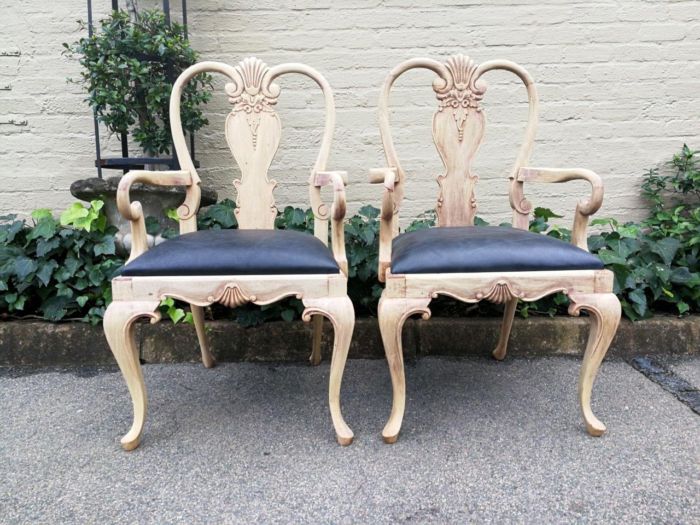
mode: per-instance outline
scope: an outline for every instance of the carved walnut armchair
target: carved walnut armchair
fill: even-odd
[[[403,62],[392,70],[384,83],[380,97],[380,130],[388,167],[370,171],[370,182],[384,184],[381,210],[379,278],[386,283],[379,305],[378,318],[393,385],[393,403],[390,417],[383,431],[384,441],[392,444],[398,438],[405,407],[405,383],[401,336],[402,326],[410,315],[419,313],[427,320],[430,316],[429,303],[442,294],[470,304],[483,300],[505,305],[500,337],[492,356],[504,359],[517,301],[534,301],[557,291],[567,294],[570,300],[569,314],[576,316],[585,309],[591,316],[590,333],[579,378],[579,398],[587,430],[591,435],[601,436],[607,428],[593,415],[590,404],[592,385],[602,360],[616,331],[621,314],[620,303],[612,292],[613,274],[603,268],[601,261],[587,250],[587,219],[600,208],[603,197],[603,185],[599,176],[586,169],[560,169],[529,167],[538,118],[538,97],[534,83],[527,71],[513,62],[497,60],[477,65],[466,56],[456,55],[443,63],[429,59],[414,59]],[[389,96],[396,78],[413,68],[427,68],[437,75],[432,85],[438,101],[432,127],[434,141],[445,168],[444,174],[437,177],[439,192],[436,207],[438,227],[398,235],[399,215],[407,176],[400,164],[392,141],[389,118]],[[484,135],[485,117],[480,104],[487,87],[478,81],[485,73],[496,69],[510,71],[521,79],[528,92],[529,113],[525,136],[510,176],[510,204],[513,211],[512,228],[474,226],[476,177],[470,167]],[[561,183],[581,178],[591,184],[591,197],[580,201],[576,207],[571,244],[527,230],[532,204],[524,196],[524,183]]]
[[[120,442],[128,451],[139,446],[145,419],[147,400],[145,386],[134,337],[134,320],[149,316],[153,322],[159,321],[158,305],[163,298],[170,297],[190,303],[204,365],[210,368],[214,363],[205,332],[203,307],[217,303],[233,308],[246,303],[264,305],[292,296],[301,299],[305,307],[303,321],[313,320],[312,364],[320,362],[320,346],[323,317],[331,319],[335,333],[329,385],[330,410],[338,441],[343,446],[351,443],[354,435],[343,419],[339,402],[341,381],[354,325],[354,308],[346,293],[347,275],[343,222],[345,211],[345,172],[326,171],[335,122],[334,98],[328,81],[315,70],[303,64],[289,63],[270,68],[256,58],[248,58],[235,67],[217,62],[202,62],[185,70],[174,84],[170,101],[171,130],[176,152],[182,171],[131,171],[122,178],[118,191],[118,207],[123,216],[131,221],[132,235],[131,254],[121,274],[112,281],[113,299],[105,314],[104,327],[107,339],[126,381],[134,407],[133,426]],[[200,179],[189,155],[181,126],[180,101],[183,88],[192,78],[203,72],[219,72],[231,80],[225,87],[232,109],[225,122],[226,140],[241,172],[241,179],[236,181],[238,230],[197,231],[196,216],[200,199]],[[298,73],[313,79],[322,90],[325,103],[325,125],[319,153],[309,179],[309,193],[314,216],[314,235],[273,228],[277,211],[273,194],[277,182],[268,179],[268,170],[280,142],[281,124],[275,108],[281,88],[273,81],[287,73]],[[186,186],[186,197],[178,212],[181,235],[148,250],[145,223],[140,203],[130,201],[129,190],[134,182],[168,186]],[[332,186],[334,198],[330,210],[321,198],[321,187]],[[327,247],[329,220],[331,224],[332,253]]]

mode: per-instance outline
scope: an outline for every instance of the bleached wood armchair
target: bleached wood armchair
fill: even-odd
[[[192,66],[182,73],[173,86],[170,103],[171,130],[181,170],[164,172],[131,171],[122,178],[118,192],[118,206],[124,217],[131,221],[133,238],[130,257],[121,274],[112,281],[113,299],[105,314],[104,327],[107,339],[124,376],[133,402],[134,414],[133,426],[120,442],[128,450],[139,446],[145,419],[147,397],[137,349],[134,340],[133,323],[138,317],[150,317],[153,323],[159,321],[158,305],[163,298],[172,297],[190,303],[205,366],[212,367],[214,363],[205,332],[203,307],[217,302],[232,308],[248,303],[265,305],[293,295],[305,304],[303,321],[313,320],[313,342],[311,360],[316,365],[320,360],[320,343],[323,317],[330,318],[335,332],[329,390],[330,410],[338,441],[343,446],[351,443],[354,435],[341,416],[339,400],[341,381],[354,325],[354,308],[346,292],[347,276],[343,222],[345,211],[345,172],[326,171],[335,122],[335,109],[332,91],[326,79],[314,69],[302,64],[291,63],[269,68],[258,59],[248,58],[235,67],[216,62],[203,62]],[[197,231],[196,216],[200,199],[200,179],[190,158],[181,126],[180,99],[183,88],[192,78],[203,72],[219,72],[231,80],[225,87],[232,107],[225,124],[226,140],[241,171],[241,179],[236,181],[238,230]],[[298,73],[313,79],[322,90],[325,103],[325,125],[319,153],[309,179],[310,198],[315,220],[315,235],[273,228],[277,211],[273,194],[276,182],[268,179],[268,170],[280,142],[281,126],[275,107],[281,88],[273,81],[287,73]],[[142,205],[129,199],[130,186],[136,182],[168,186],[186,186],[186,198],[178,210],[180,235],[148,250]],[[321,198],[321,187],[332,185],[334,198],[330,210]],[[327,248],[329,220],[331,224],[332,252]]]
[[[619,301],[613,293],[613,274],[603,268],[601,261],[587,251],[587,219],[600,208],[603,197],[603,185],[599,176],[589,170],[528,167],[538,121],[538,97],[532,78],[523,68],[513,62],[497,60],[477,65],[466,56],[456,55],[443,63],[429,59],[414,59],[403,62],[392,70],[383,86],[379,103],[381,136],[388,166],[370,171],[370,182],[384,184],[381,214],[379,276],[386,284],[379,305],[378,316],[393,387],[393,403],[390,417],[383,431],[384,440],[392,444],[398,438],[405,407],[405,382],[401,340],[402,325],[410,315],[419,313],[427,320],[430,316],[429,303],[440,294],[468,303],[484,300],[505,305],[502,329],[493,356],[501,361],[504,357],[518,300],[533,301],[556,292],[566,293],[571,301],[569,314],[576,316],[585,309],[591,316],[590,333],[579,378],[579,398],[587,430],[594,437],[603,434],[606,428],[592,413],[590,404],[592,385],[601,362],[617,329],[621,312]],[[439,104],[433,119],[433,138],[446,170],[438,178],[437,227],[398,235],[399,214],[407,176],[398,159],[391,136],[389,118],[389,95],[396,79],[413,68],[427,68],[437,75],[432,85]],[[476,208],[475,187],[477,179],[470,167],[484,135],[485,117],[480,104],[487,87],[478,81],[487,72],[496,69],[510,71],[521,79],[528,92],[529,113],[525,137],[510,176],[510,204],[513,211],[513,228],[474,227]],[[589,197],[580,201],[576,207],[571,244],[527,231],[532,205],[524,196],[524,183],[560,183],[577,179],[588,181],[592,190]]]

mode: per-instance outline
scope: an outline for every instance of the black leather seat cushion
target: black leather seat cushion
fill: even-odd
[[[121,276],[178,276],[201,275],[265,275],[288,274],[324,274],[339,273],[339,268],[328,247],[311,234],[288,230],[207,230],[185,234],[168,240],[148,250],[123,268]]]
[[[599,258],[573,245],[545,235],[508,227],[438,227],[406,233],[398,236],[393,240],[391,270],[392,274],[419,273],[456,273],[510,271],[535,271],[589,269],[602,269],[603,265]]]

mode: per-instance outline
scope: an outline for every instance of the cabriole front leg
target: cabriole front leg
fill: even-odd
[[[340,405],[340,393],[343,374],[354,328],[355,316],[353,305],[350,299],[346,296],[339,297],[315,298],[302,298],[305,308],[301,318],[306,322],[319,315],[326,317],[331,321],[334,329],[334,342],[330,368],[329,391],[329,403],[331,415],[338,443],[344,446],[352,444],[354,434],[343,418]]]
[[[159,301],[113,301],[106,310],[103,325],[107,340],[126,382],[132,400],[134,413],[132,426],[128,433],[121,439],[122,447],[126,450],[133,450],[140,444],[147,408],[147,396],[137,348],[135,342],[133,322],[140,317],[150,317],[152,324],[160,320],[160,314],[157,310]]]
[[[383,430],[382,435],[385,442],[390,444],[396,442],[401,428],[405,407],[406,388],[402,344],[402,330],[405,320],[412,314],[421,313],[424,320],[430,317],[429,303],[431,298],[416,298],[410,299],[385,297],[383,293],[378,306],[378,316],[381,334],[392,382],[392,407],[390,417]]]
[[[582,413],[588,433],[593,436],[600,436],[605,433],[606,427],[593,413],[591,407],[591,399],[592,387],[602,361],[606,354],[619,325],[621,314],[621,306],[617,297],[612,293],[593,293],[589,294],[570,294],[569,315],[578,316],[581,310],[585,310],[589,313],[591,320],[588,340],[579,377],[578,392]]]

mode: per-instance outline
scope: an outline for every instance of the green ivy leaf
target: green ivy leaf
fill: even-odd
[[[168,310],[168,314],[171,320],[176,324],[182,320],[185,316],[186,315],[183,309],[179,308],[171,308]]]
[[[358,214],[369,219],[375,219],[379,217],[380,210],[372,205],[365,205],[358,210]]]
[[[677,284],[686,284],[690,282],[694,277],[687,267],[677,267],[671,272],[670,281]]]
[[[661,256],[665,264],[670,265],[672,262],[680,246],[680,241],[674,238],[666,237],[651,246],[651,251]]]
[[[66,270],[69,274],[71,276],[75,275],[78,271],[82,264],[81,261],[73,257],[68,257],[64,262],[64,266]]]
[[[619,225],[618,221],[612,218],[597,218],[590,221],[589,226],[609,226],[614,229]]]
[[[642,289],[635,289],[628,294],[628,296],[632,302],[632,307],[638,314],[642,318],[646,316],[648,312],[647,298],[646,295]]]
[[[637,239],[639,235],[640,231],[639,225],[631,224],[626,224],[626,225],[619,227],[617,231],[621,237],[626,238],[633,239]]]
[[[48,260],[50,261],[43,262],[39,264],[39,268],[36,274],[37,278],[41,281],[44,286],[48,286],[51,280],[52,275],[54,270],[59,266],[57,262],[53,260]]]
[[[96,256],[105,255],[110,255],[115,253],[115,246],[114,237],[109,235],[104,237],[103,236],[103,240],[95,245],[93,250]]]
[[[20,295],[17,299],[17,300],[13,306],[15,310],[24,310],[26,299],[27,301],[27,296],[23,295]]]
[[[79,220],[87,218],[89,214],[89,210],[80,203],[77,202],[72,204],[69,208],[62,213],[60,217],[60,223],[62,226],[66,226],[74,224]]]
[[[4,244],[8,244],[13,242],[17,234],[22,231],[25,225],[24,221],[14,221],[15,216],[13,215],[4,216],[6,220],[13,221],[8,224],[0,224],[0,243]]]
[[[598,251],[597,255],[602,261],[606,265],[619,264],[624,265],[628,262],[622,257],[608,249],[602,249]]]
[[[31,216],[34,220],[38,222],[43,219],[49,218],[53,219],[52,210],[44,208],[39,208],[31,212]]]
[[[536,207],[533,212],[533,216],[536,218],[542,218],[545,222],[552,218],[562,218],[563,216],[557,214],[548,208],[540,207]]]
[[[81,308],[85,306],[87,303],[89,299],[89,296],[85,295],[80,296],[76,297],[76,301]]]
[[[372,229],[368,228],[364,228],[362,232],[362,238],[366,244],[370,245],[374,243],[375,237],[375,233]]]
[[[96,286],[100,285],[104,281],[105,277],[102,271],[98,267],[94,267],[89,270],[88,274],[88,278],[91,283]]]
[[[20,256],[15,259],[14,264],[14,271],[17,276],[20,280],[24,280],[31,274],[37,270],[37,262],[25,256]]]
[[[49,239],[38,239],[36,247],[36,253],[37,257],[43,257],[60,246],[60,239],[56,237]]]
[[[50,321],[59,321],[68,313],[66,308],[72,299],[62,296],[54,296],[43,302],[40,308],[45,318]]]

